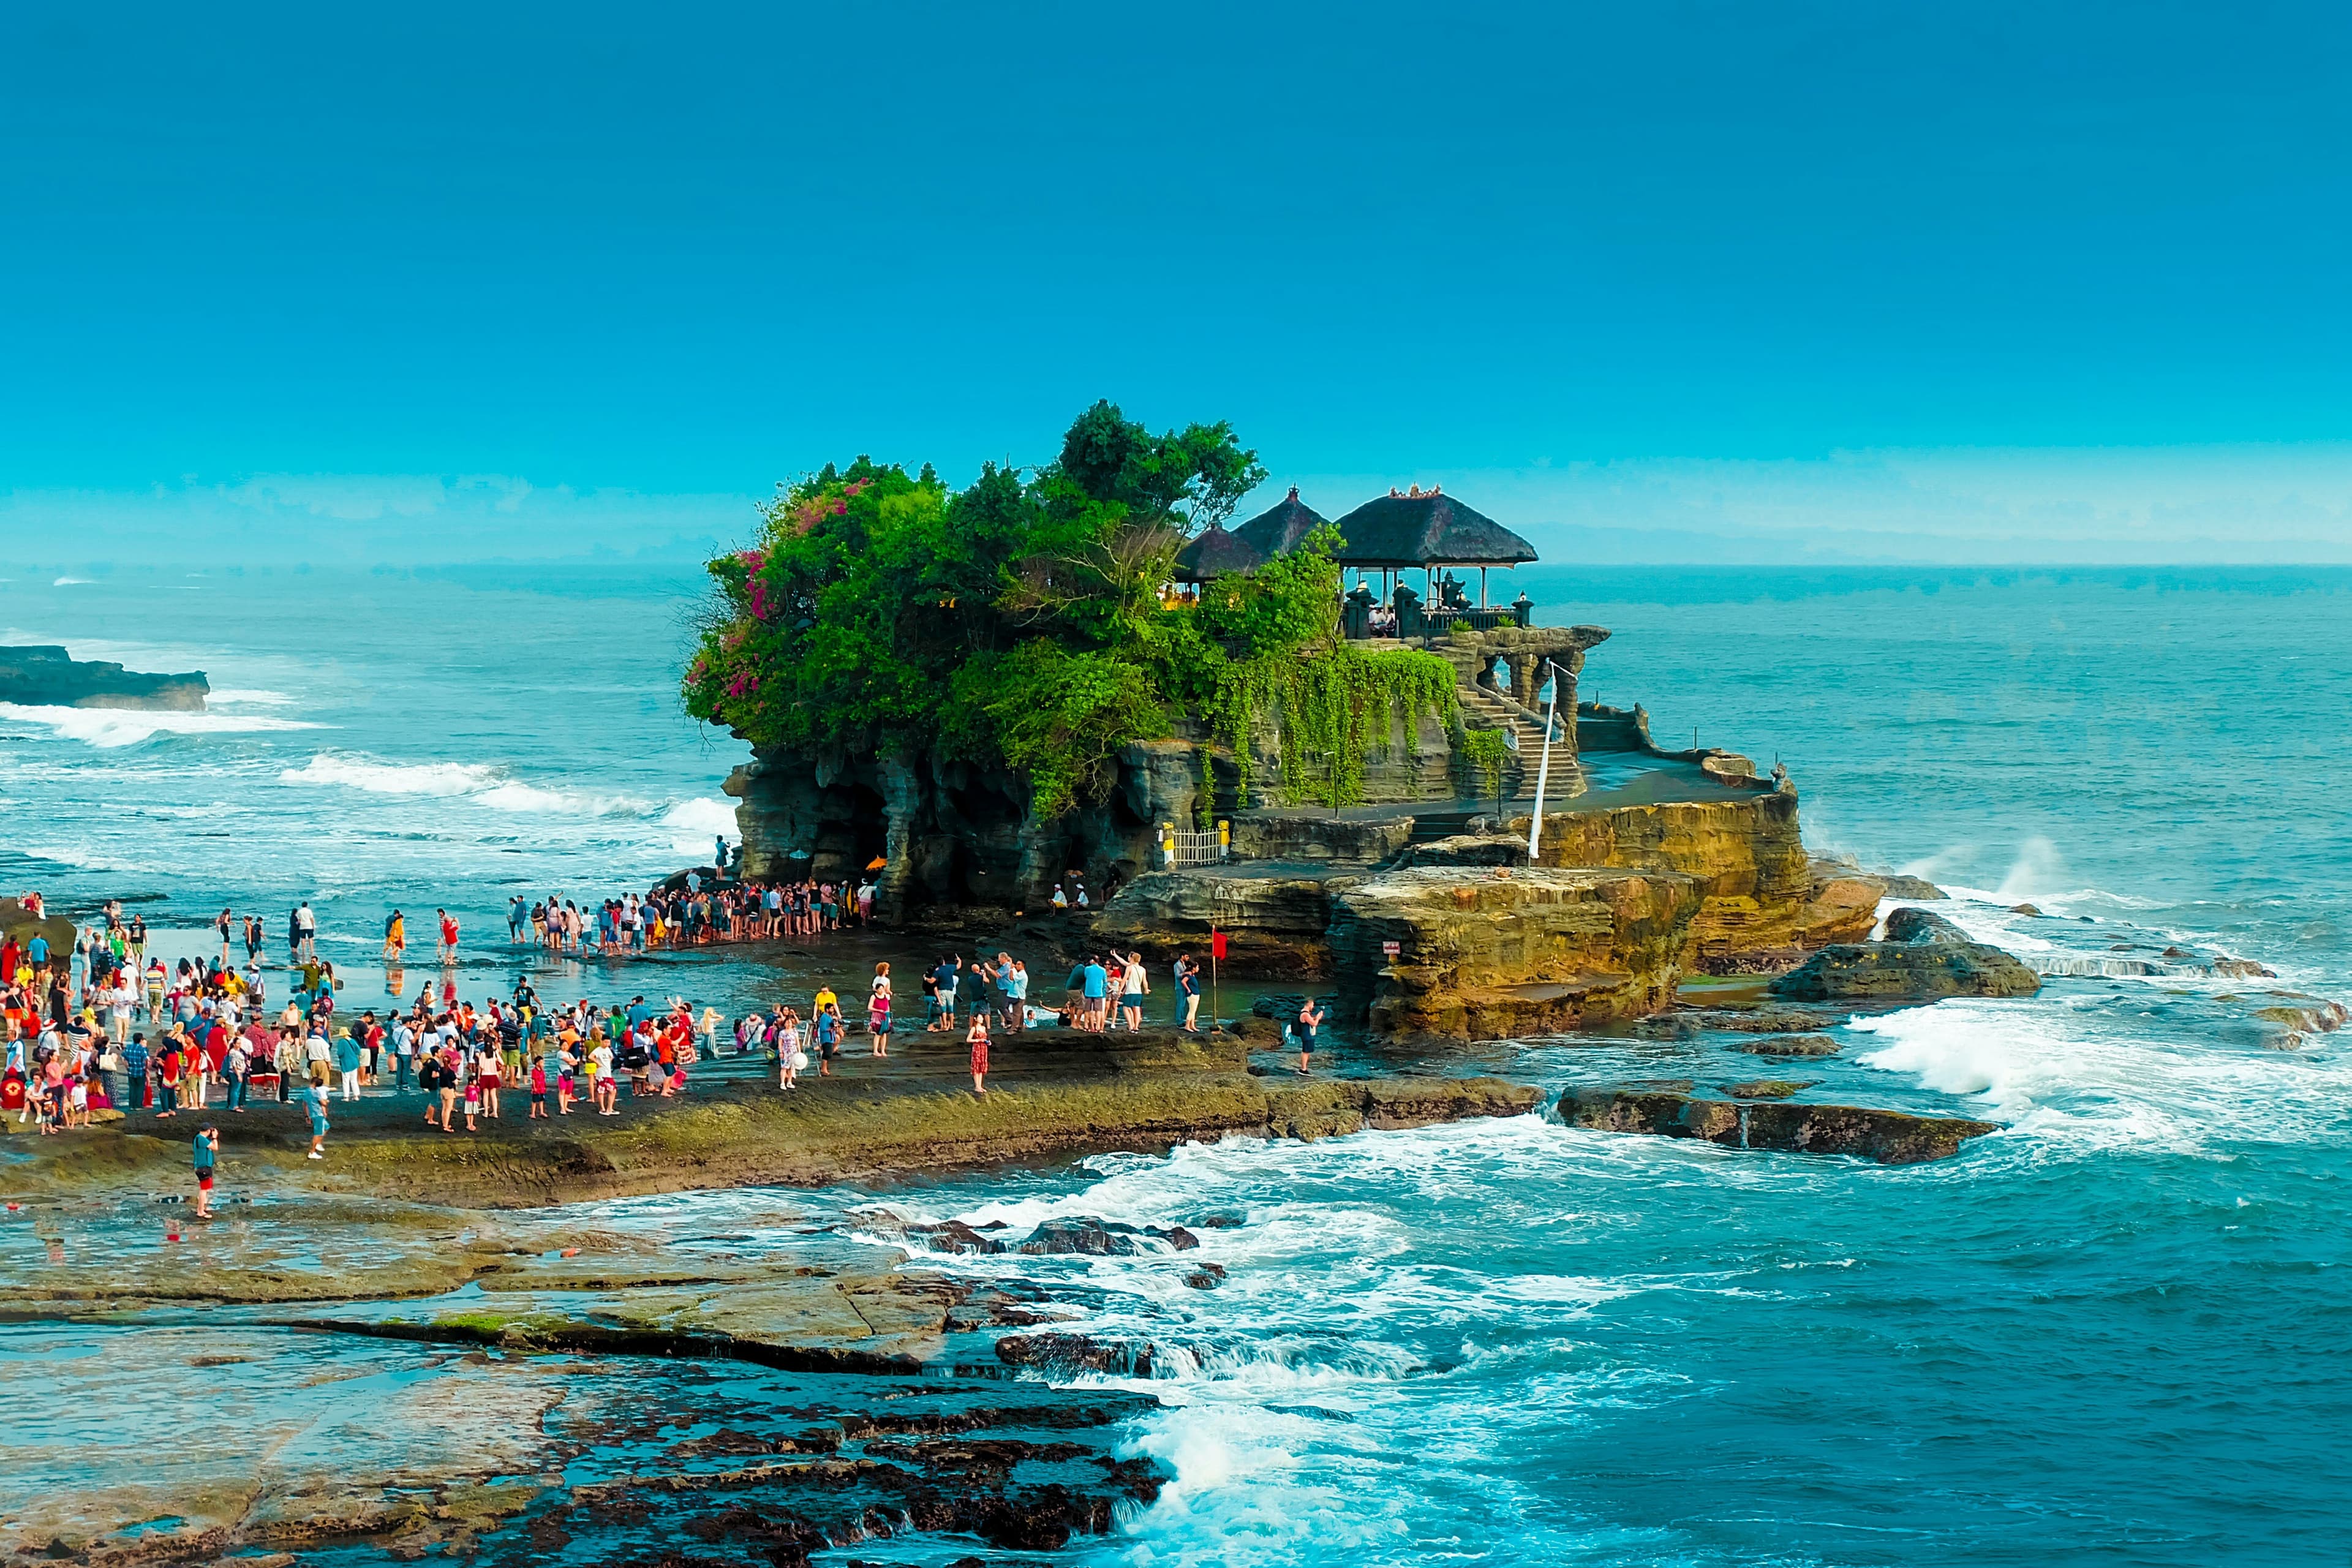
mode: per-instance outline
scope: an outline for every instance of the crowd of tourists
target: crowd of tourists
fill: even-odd
[[[334,963],[317,955],[317,921],[305,903],[289,917],[289,994],[275,1004],[258,949],[259,922],[225,910],[214,923],[221,950],[208,960],[150,956],[144,921],[111,903],[62,955],[41,934],[0,940],[1,1114],[49,1135],[88,1125],[101,1110],[171,1118],[246,1112],[256,1094],[300,1104],[310,1126],[310,1158],[323,1158],[335,1108],[371,1094],[422,1094],[422,1123],[445,1134],[478,1132],[524,1100],[526,1120],[576,1114],[618,1115],[624,1083],[631,1099],[674,1099],[706,1057],[764,1057],[781,1090],[796,1091],[810,1067],[824,1079],[861,1029],[870,1057],[887,1059],[900,1005],[889,962],[876,963],[861,1006],[825,984],[814,991],[806,1015],[785,1002],[733,1019],[683,999],[544,1005],[527,975],[503,998],[460,1001],[454,970],[421,986],[412,1003],[346,1012]],[[1003,952],[942,955],[919,976],[923,1033],[962,1034],[975,1096],[985,1098],[992,1041],[1049,1026],[1092,1033],[1140,1030],[1154,986],[1141,953],[1092,953],[1067,969],[1058,1001],[1036,994],[1026,963]],[[570,903],[516,900],[515,940],[630,944],[810,934],[871,913],[822,882],[796,888],[683,889],[675,899],[613,900],[584,917]],[[1202,966],[1185,952],[1168,970],[1170,1024],[1197,1033]],[[1322,1014],[1309,1002],[1290,1027],[1307,1073]],[[440,950],[453,958],[458,935],[455,919],[436,910]],[[247,963],[235,965],[233,945],[244,938]]]

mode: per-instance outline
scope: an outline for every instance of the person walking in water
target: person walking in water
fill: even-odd
[[[404,916],[400,910],[394,909],[387,919],[384,929],[383,957],[387,963],[397,963],[405,951]]]
[[[444,965],[454,964],[457,959],[458,938],[458,923],[446,910],[436,910],[439,940],[436,953],[437,961]]]
[[[974,1014],[967,1037],[971,1050],[971,1068],[975,1096],[983,1099],[987,1094],[984,1080],[989,1068],[989,1037],[986,1014]]]

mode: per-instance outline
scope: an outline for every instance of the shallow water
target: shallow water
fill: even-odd
[[[1139,1563],[2340,1563],[2352,1473],[2347,1177],[2352,1173],[2352,1063],[2340,1035],[2280,1052],[2249,1011],[2273,987],[2352,999],[2352,844],[2340,784],[2352,710],[2352,574],[1530,573],[1548,617],[1615,627],[1587,667],[1585,695],[1648,703],[1662,742],[1686,732],[1790,766],[1813,841],[1971,892],[1951,913],[2053,976],[2032,1002],[1953,1002],[1849,1029],[1836,1061],[1772,1066],[1705,1041],[1541,1044],[1497,1063],[1552,1083],[1604,1075],[1821,1078],[1818,1094],[1989,1116],[2010,1125],[1947,1163],[1906,1171],[1571,1131],[1538,1117],[1300,1144],[1234,1143],[891,1194],[908,1213],[1016,1220],[1059,1212],[1164,1224],[1230,1210],[1248,1223],[1199,1234],[1231,1278],[1214,1291],[1183,1286],[1186,1258],[1022,1259],[1022,1271],[1104,1291],[1103,1324],[1166,1346],[1149,1387],[1167,1403],[1129,1436],[1178,1476],[1169,1495],[1075,1558]],[[67,896],[151,882],[178,907],[320,896],[348,951],[368,951],[385,898],[490,913],[504,892],[662,869],[705,841],[669,818],[712,804],[732,750],[704,751],[668,695],[683,580],[594,596],[399,580],[345,611],[316,662],[271,651],[272,626],[87,584],[5,601],[10,641],[120,637],[288,699],[253,713],[334,729],[232,728],[131,740],[0,714],[0,781],[21,857],[0,872]],[[2176,942],[2261,960],[2277,981],[2114,973]],[[323,756],[430,773],[448,793],[389,792],[324,775]],[[752,1193],[639,1200],[627,1214],[716,1219],[778,1200]],[[752,990],[769,979],[730,958],[711,967]]]

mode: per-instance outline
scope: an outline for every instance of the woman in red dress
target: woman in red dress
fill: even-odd
[[[967,1037],[971,1048],[971,1066],[975,1095],[983,1098],[987,1095],[984,1080],[989,1066],[989,1039],[985,1014],[982,1013],[975,1016]]]

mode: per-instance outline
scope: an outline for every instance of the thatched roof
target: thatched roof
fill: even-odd
[[[1391,493],[1366,503],[1337,521],[1345,542],[1335,557],[1341,564],[1363,567],[1398,567],[1439,564],[1507,566],[1537,560],[1537,552],[1528,542],[1477,510],[1437,490],[1416,494]]]
[[[1264,563],[1266,557],[1240,535],[1213,524],[1183,547],[1176,556],[1173,575],[1178,582],[1204,583],[1223,575],[1245,572]]]
[[[1264,559],[1294,551],[1309,531],[1328,521],[1299,500],[1297,488],[1291,487],[1286,499],[1261,514],[1239,525],[1233,532],[1258,551]]]

